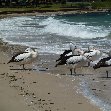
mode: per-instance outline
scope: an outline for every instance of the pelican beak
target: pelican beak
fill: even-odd
[[[59,66],[57,65],[56,63],[55,67]]]
[[[91,57],[86,57],[89,61],[93,62],[94,61],[89,58]]]
[[[36,52],[39,50],[36,48],[33,50]]]

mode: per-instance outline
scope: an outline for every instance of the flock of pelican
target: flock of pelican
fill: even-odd
[[[88,50],[83,50],[79,48],[71,43],[69,49],[64,51],[56,61],[57,62],[55,66],[56,67],[58,67],[60,65],[64,65],[69,67],[70,69],[71,75],[73,74],[72,70],[74,69],[74,73],[76,74],[76,68],[80,68],[83,67],[87,65],[89,67],[91,66],[90,63],[94,62],[93,68],[96,69],[100,68],[101,67],[107,67],[111,66],[111,52],[110,50],[107,54],[101,51],[100,50],[93,47],[89,47]],[[38,51],[36,49],[34,50],[30,48],[28,48],[23,52],[21,52],[13,56],[9,62],[8,63],[14,62],[15,63],[19,65],[23,65],[23,69],[25,69],[24,65],[27,64],[29,64],[35,61],[36,58],[37,60],[38,55]],[[108,76],[108,71],[106,71],[107,73]],[[106,56],[103,56],[104,55]]]
[[[57,62],[56,67],[60,65],[65,65],[69,67],[70,68],[71,76],[72,74],[72,69],[74,69],[74,73],[76,74],[76,68],[80,68],[85,66],[88,65],[88,67],[92,67],[92,65],[90,65],[90,63],[94,63],[93,64],[93,68],[96,69],[103,67],[107,67],[111,66],[111,51],[108,52],[108,53],[100,51],[101,50],[94,48],[96,47],[91,46],[87,49],[89,50],[83,50],[79,48],[76,48],[78,47],[73,45],[73,44],[70,44],[70,46],[69,50],[65,50],[56,61]],[[107,75],[108,78],[108,71],[106,71]]]

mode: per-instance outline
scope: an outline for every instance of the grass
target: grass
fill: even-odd
[[[106,2],[96,2],[92,3],[88,2],[83,2],[75,3],[77,2],[63,4],[57,3],[59,4],[50,4],[40,5],[37,7],[24,7],[26,6],[21,7],[9,8],[0,8],[0,13],[12,13],[16,12],[14,13],[18,12],[21,13],[19,12],[23,13],[21,12],[27,12],[40,11],[44,12],[45,11],[59,11],[64,10],[62,11],[68,10],[72,10],[81,9],[81,10],[86,8],[86,7],[90,6],[94,9],[104,8],[108,8],[111,9],[111,1],[109,2],[110,1]]]
[[[109,2],[96,2],[91,4],[93,8],[110,8],[111,10],[111,1],[107,1]]]
[[[75,8],[70,7],[64,7],[64,5],[58,4],[53,4],[51,5],[41,5],[38,7],[23,7],[17,8],[19,7],[11,8],[0,8],[0,13],[12,13],[16,12],[14,13],[19,12],[19,13],[22,12],[20,13],[24,12],[28,12],[39,11],[37,12],[41,11],[45,11],[43,12],[48,11],[57,11],[66,9],[68,10],[73,9]],[[65,6],[67,6],[66,4]]]

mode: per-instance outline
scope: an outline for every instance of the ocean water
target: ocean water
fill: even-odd
[[[81,79],[80,86],[80,91],[78,91],[78,93],[82,93],[90,102],[90,103],[95,105],[99,107],[101,111],[111,111],[111,103],[106,100],[102,99],[104,98],[99,97],[99,95],[95,95],[91,88],[90,89],[90,85],[88,84],[90,84],[88,80],[90,79],[88,78],[84,78],[86,79]],[[108,96],[110,97],[110,93]],[[98,80],[97,82],[99,82]],[[103,85],[102,83],[101,85]],[[102,91],[101,93],[103,93]]]
[[[80,47],[86,48],[90,45],[94,45],[95,46],[103,49],[110,48],[111,44],[111,19],[111,13],[87,13],[83,14],[66,15],[52,16],[25,16],[19,17],[5,18],[0,20],[0,38],[3,38],[3,40],[8,42],[12,44],[18,44],[25,45],[33,47],[38,48],[39,52],[44,52],[60,54],[63,50],[68,48],[69,47],[69,43],[71,42]]]
[[[10,43],[11,44],[19,44],[28,46],[33,47],[38,49],[40,53],[50,53],[59,54],[64,51],[64,50],[69,48],[69,43],[73,43],[78,46],[84,48],[88,48],[88,46],[92,45],[96,47],[101,49],[106,50],[111,48],[111,13],[86,13],[84,14],[62,15],[44,16],[27,16],[15,17],[0,19],[0,38],[1,38],[5,41]],[[86,80],[82,79],[80,84],[83,95],[87,97],[92,103],[97,105],[104,111],[111,111],[111,109],[110,105],[105,102],[94,96],[89,88],[88,83],[87,85]]]

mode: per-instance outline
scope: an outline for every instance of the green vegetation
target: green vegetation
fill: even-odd
[[[97,8],[95,9],[102,8],[107,8],[111,9],[111,1],[106,1],[108,2],[95,2],[91,4],[93,8]]]
[[[111,0],[73,0],[73,2],[68,2],[68,0],[67,1],[66,3],[66,0],[0,0],[0,13],[7,13],[20,12],[18,13],[27,12],[31,12],[36,11],[40,12],[51,11],[64,11],[68,10],[66,11],[75,10],[86,10],[101,9],[110,9],[111,11]]]

